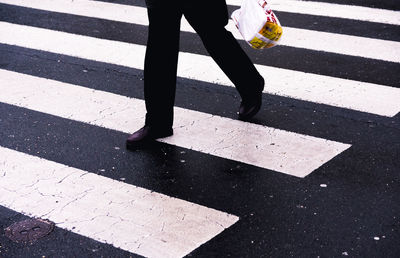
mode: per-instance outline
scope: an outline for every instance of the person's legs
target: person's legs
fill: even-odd
[[[237,41],[231,33],[225,29],[229,19],[225,1],[221,0],[214,0],[216,1],[208,4],[210,5],[203,5],[199,3],[197,6],[184,8],[184,15],[191,25],[196,31],[210,55],[233,83],[241,96],[243,101],[250,102],[257,100],[261,98],[261,93],[264,87],[264,80],[258,72],[252,62],[240,46]]]
[[[146,109],[147,110],[146,117],[145,126],[129,136],[126,142],[126,147],[133,150],[138,148],[145,147],[155,139],[169,136],[173,134],[172,126],[173,122],[173,111],[175,96],[177,66],[179,49],[180,21],[182,14],[177,6],[172,6],[161,5],[163,6],[151,7],[148,8],[149,27],[144,69],[144,90]]]
[[[178,8],[170,7],[163,8],[148,8],[149,27],[144,69],[144,90],[146,107],[147,111],[145,124],[156,129],[172,128],[173,120],[173,109],[175,97],[177,65],[179,49],[180,21],[182,15]]]

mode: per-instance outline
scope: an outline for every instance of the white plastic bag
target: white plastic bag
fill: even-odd
[[[243,0],[242,3],[241,8],[233,12],[231,18],[232,18],[244,39],[249,45],[256,49],[270,48],[278,44],[282,35],[282,28],[278,19],[271,9],[268,3],[264,0]]]

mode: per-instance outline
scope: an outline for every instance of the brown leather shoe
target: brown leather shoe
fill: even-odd
[[[255,115],[257,114],[261,107],[262,101],[262,92],[259,93],[259,94],[251,99],[243,100],[239,108],[239,119],[243,120],[247,120],[251,118]]]
[[[132,134],[127,138],[126,143],[126,148],[132,150],[133,150],[144,147],[150,144],[155,141],[155,139],[167,137],[173,135],[173,129],[171,128],[160,130],[147,125]]]

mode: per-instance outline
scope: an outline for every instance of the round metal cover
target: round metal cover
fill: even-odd
[[[15,242],[33,242],[40,238],[41,238],[51,233],[54,228],[54,223],[46,220],[38,219],[28,219],[23,221],[15,223],[5,229],[5,235],[10,239]]]

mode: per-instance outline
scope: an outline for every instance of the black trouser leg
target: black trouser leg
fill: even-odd
[[[146,108],[147,111],[145,124],[159,129],[172,127],[173,121],[173,110],[175,97],[177,66],[179,49],[180,21],[182,14],[177,8],[172,8],[167,10],[164,8],[148,8],[149,27],[144,69],[144,89]]]
[[[219,8],[209,9],[202,11],[197,8],[184,8],[184,15],[188,21],[202,39],[203,43],[210,55],[232,82],[235,86],[242,98],[242,99],[251,98],[262,90],[264,86],[264,80],[258,72],[252,62],[240,46],[237,41],[231,33],[224,28],[228,22],[228,17],[225,4],[224,6],[219,6]]]

